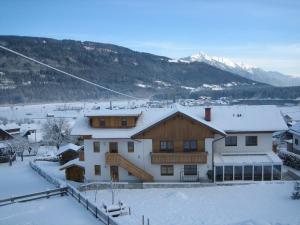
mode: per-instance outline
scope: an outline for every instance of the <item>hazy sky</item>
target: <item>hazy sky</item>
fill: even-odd
[[[49,37],[61,39],[67,39],[86,40],[118,44],[135,50],[148,52],[175,58],[187,56],[197,52],[202,51],[209,55],[225,57],[261,67],[268,70],[276,70],[287,74],[300,76],[300,0],[167,0],[48,0],[0,0],[0,35],[20,35]]]

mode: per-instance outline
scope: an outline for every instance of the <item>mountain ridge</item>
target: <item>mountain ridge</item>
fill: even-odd
[[[241,76],[255,81],[260,82],[266,83],[275,86],[295,86],[300,85],[300,79],[292,76],[283,74],[279,72],[273,71],[267,71],[255,66],[252,66],[241,62],[237,62],[223,57],[210,56],[203,52],[199,52],[190,56],[178,59],[177,62],[194,63],[195,62],[204,62],[220,69],[228,71],[237,74]],[[174,59],[173,62],[176,62]]]

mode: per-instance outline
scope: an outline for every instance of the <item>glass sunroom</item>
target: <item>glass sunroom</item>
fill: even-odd
[[[238,181],[242,182],[257,181],[262,181],[281,180],[282,176],[282,162],[280,158],[276,154],[272,152],[266,153],[215,153],[214,158],[214,177],[215,182],[229,182]]]

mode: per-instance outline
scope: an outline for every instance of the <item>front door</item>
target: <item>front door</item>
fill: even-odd
[[[118,166],[110,166],[110,170],[111,178],[112,181],[119,181],[119,173]]]

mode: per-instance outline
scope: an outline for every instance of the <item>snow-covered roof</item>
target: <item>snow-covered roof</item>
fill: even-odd
[[[291,128],[290,126],[289,132],[291,133],[300,135],[300,122],[295,123]]]
[[[1,143],[0,141],[0,149],[5,148],[8,146],[4,143]]]
[[[209,127],[219,133],[232,132],[273,132],[283,130],[287,130],[288,128],[279,110],[276,106],[211,106],[211,121],[207,121],[204,119],[205,111],[205,107],[187,107],[176,105],[174,107],[168,108],[154,108],[144,109],[138,118],[136,126],[132,128],[92,128],[89,123],[89,118],[83,117],[78,118],[71,132],[72,135],[90,135],[94,138],[100,138],[104,139],[109,138],[116,139],[121,138],[130,138],[134,135],[168,117],[178,112],[182,113],[192,118]],[[110,110],[111,113],[114,110]]]
[[[282,164],[282,160],[273,152],[269,151],[271,152],[255,152],[251,153],[247,152],[248,153],[215,153],[214,156],[214,164],[217,165],[243,165],[264,164]]]
[[[76,159],[71,160],[66,163],[59,168],[59,170],[63,170],[73,166],[78,166],[84,168],[84,161],[80,161],[77,157]]]
[[[139,116],[142,112],[141,110],[133,109],[112,110],[108,110],[107,109],[103,110],[94,110],[86,113],[85,115],[86,117],[101,116],[122,116],[135,117]]]
[[[15,123],[9,123],[5,125],[1,124],[0,127],[0,129],[4,130],[19,129],[22,127]]]
[[[68,143],[67,145],[61,146],[58,150],[56,155],[59,155],[65,152],[70,150],[77,151],[81,149],[82,147],[83,146],[79,146],[72,143]]]

